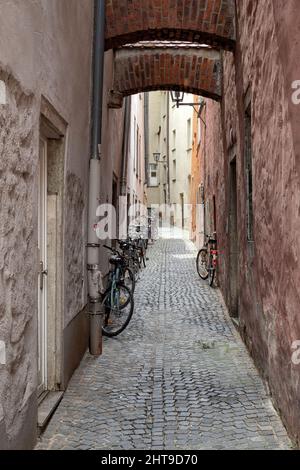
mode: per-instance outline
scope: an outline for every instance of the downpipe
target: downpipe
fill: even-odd
[[[101,293],[103,292],[102,275],[100,268],[100,245],[96,230],[98,220],[96,215],[98,206],[100,202],[101,153],[102,131],[102,110],[104,57],[105,35],[105,0],[94,0],[94,7],[95,11],[94,26],[93,78],[92,119],[91,146],[91,155],[89,173],[89,199],[88,222],[87,266],[88,289],[89,311],[89,350],[91,355],[99,357],[102,353],[102,334],[103,314],[102,297]]]
[[[102,280],[102,274],[100,268],[100,246],[98,237],[95,229],[97,222],[96,214],[99,203],[99,191],[100,193],[99,183],[101,174],[100,159],[91,159],[90,166],[90,175],[89,179],[90,183],[89,192],[89,232],[87,256],[87,269],[88,279],[89,301],[89,346],[90,354],[94,356],[100,356],[102,353],[102,326],[103,312],[101,291],[103,291]]]

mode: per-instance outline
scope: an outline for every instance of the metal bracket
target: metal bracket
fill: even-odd
[[[100,244],[94,243],[89,243],[85,246],[87,246],[87,248],[100,248],[101,246]]]
[[[193,107],[194,110],[197,115],[198,119],[200,119],[206,128],[208,126],[201,116],[202,109],[206,106],[206,104],[203,100],[201,103],[177,103],[177,107],[179,108],[181,106],[188,106]],[[196,108],[199,106],[199,109]]]
[[[98,297],[96,298],[89,298],[90,305],[91,304],[101,304],[102,302],[102,297]]]
[[[100,265],[98,264],[89,264],[91,265],[87,265],[87,270],[90,271],[100,271]]]

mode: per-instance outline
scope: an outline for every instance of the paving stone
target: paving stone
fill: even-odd
[[[104,338],[104,355],[96,360],[87,354],[70,382],[69,387],[58,409],[37,446],[38,449],[152,449],[156,450],[233,449],[290,449],[291,445],[284,428],[273,407],[255,367],[224,308],[219,293],[200,280],[195,269],[195,258],[197,254],[192,243],[181,240],[160,240],[150,247],[148,267],[141,274],[136,288],[134,317],[125,332],[114,340]]]

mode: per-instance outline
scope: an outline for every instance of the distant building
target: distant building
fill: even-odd
[[[89,1],[73,1],[71,9],[68,1],[22,2],[13,0],[9,2],[1,2],[0,28],[0,158],[1,162],[0,209],[0,431],[0,449],[29,449],[35,445],[38,423],[42,426],[45,413],[38,418],[39,405],[52,398],[44,408],[51,412],[51,407],[61,396],[88,347],[89,337],[87,305],[87,226],[89,183],[89,162],[91,154],[91,112],[92,56],[94,25],[94,3]],[[109,93],[113,85],[114,53],[110,50],[105,53],[105,68],[103,98],[103,135],[101,153],[101,187],[98,204],[113,203],[117,209],[124,174],[123,169],[127,164],[125,193],[132,204],[144,203],[144,110],[143,95],[133,96],[130,104],[132,121],[129,129],[125,114],[125,107],[113,110],[109,102]],[[100,268],[105,274],[108,269],[108,255],[101,241],[100,254]],[[129,143],[127,153],[126,139]]]
[[[147,185],[148,205],[172,205],[174,209],[169,216],[168,210],[160,209],[160,215],[163,221],[190,231],[191,217],[190,201],[191,187],[191,173],[193,138],[193,108],[189,106],[183,106],[179,108],[172,102],[169,91],[148,93],[149,113],[151,117],[148,121],[149,142],[148,147],[148,178]],[[185,103],[193,102],[193,95],[185,94]]]

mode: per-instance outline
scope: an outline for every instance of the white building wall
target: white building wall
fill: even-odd
[[[148,125],[149,133],[149,164],[156,164],[153,156],[154,152],[160,153],[160,161],[157,165],[157,173],[158,187],[153,187],[149,186],[149,180],[147,189],[148,199],[148,206],[153,205],[162,205],[169,202],[176,205],[176,210],[172,218],[171,222],[181,228],[183,225],[186,230],[190,228],[191,217],[189,213],[188,206],[190,202],[191,190],[191,176],[192,154],[193,130],[193,108],[189,106],[181,106],[177,108],[170,98],[169,92],[160,91],[149,94],[149,121]],[[193,95],[185,95],[184,103],[193,103]],[[168,136],[168,127],[169,129],[169,139]]]
[[[145,152],[144,123],[144,94],[138,94],[131,97],[131,114],[130,137],[130,142],[128,159],[127,180],[128,194],[130,194],[130,201],[133,205],[145,203]]]

